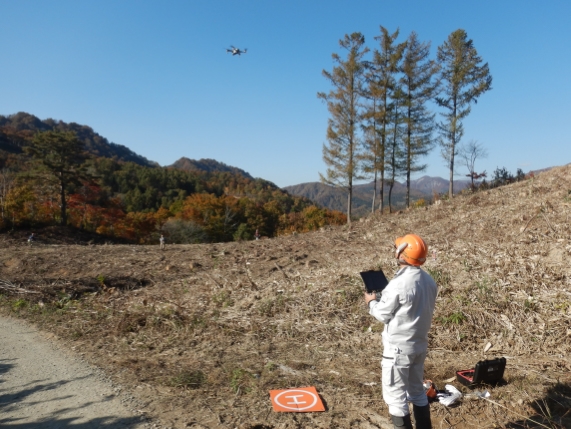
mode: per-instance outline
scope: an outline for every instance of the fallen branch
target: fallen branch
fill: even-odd
[[[546,213],[542,213],[543,216],[549,227],[555,232],[556,232],[555,228],[552,226],[549,220],[545,214]]]
[[[32,291],[22,288],[16,286],[9,281],[0,279],[0,289],[8,291],[12,293],[23,294],[27,293],[32,294],[38,294],[41,292],[36,291]]]
[[[520,234],[524,232],[526,232],[525,231],[531,222],[532,221],[541,213],[540,211],[531,218],[530,219],[523,228],[523,229],[520,230]]]
[[[275,267],[280,271],[285,278],[285,279],[289,280],[289,277],[285,272],[278,264],[274,262]]]

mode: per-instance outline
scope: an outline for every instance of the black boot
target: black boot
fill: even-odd
[[[413,428],[410,415],[407,415],[403,417],[399,417],[391,415],[392,422],[394,426],[394,429],[413,429]]]
[[[432,429],[430,414],[430,404],[423,406],[418,406],[413,404],[413,411],[415,422],[415,429]]]

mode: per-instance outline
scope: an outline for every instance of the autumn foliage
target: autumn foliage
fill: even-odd
[[[31,115],[20,114],[10,117],[0,117],[0,229],[29,228],[62,223],[61,184],[53,172],[41,168],[41,160],[31,158],[28,153],[36,135],[43,132],[73,132],[84,142],[87,158],[81,166],[82,175],[65,184],[66,225],[110,237],[116,237],[139,243],[156,243],[161,232],[167,237],[167,242],[216,242],[253,239],[255,232],[267,237],[311,231],[330,224],[343,224],[347,221],[344,214],[315,206],[309,199],[290,195],[272,183],[261,179],[255,179],[238,169],[230,168],[213,160],[207,160],[208,171],[156,166],[119,145],[110,144],[87,127],[50,120],[40,121]],[[96,156],[103,153],[112,157]]]

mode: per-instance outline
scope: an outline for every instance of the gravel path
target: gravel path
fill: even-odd
[[[120,394],[120,388],[112,384],[101,371],[89,365],[71,354],[57,348],[55,342],[51,341],[31,326],[13,319],[0,317],[0,428],[30,429],[34,428],[51,429],[61,428],[86,429],[96,428],[111,429],[128,428],[139,429],[151,427],[141,417],[128,410],[126,403],[132,405],[132,398],[124,394]]]

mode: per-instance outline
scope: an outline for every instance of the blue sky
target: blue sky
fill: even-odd
[[[315,94],[330,88],[320,72],[333,68],[331,53],[339,51],[338,42],[346,33],[363,32],[368,48],[375,49],[380,24],[392,31],[400,27],[401,41],[415,30],[421,39],[432,42],[432,55],[453,30],[464,28],[493,75],[493,89],[482,96],[465,122],[464,141],[477,140],[488,150],[488,158],[477,162],[476,169],[491,172],[499,166],[514,172],[570,163],[571,37],[568,21],[571,16],[571,1],[546,1],[359,0],[218,1],[98,0],[0,0],[0,51],[3,55],[0,70],[0,115],[25,111],[43,119],[52,118],[91,126],[97,133],[165,166],[182,157],[216,159],[283,186],[319,180],[318,172],[325,172],[322,154],[328,116],[326,105]],[[426,159],[428,175],[449,177],[437,147]],[[248,49],[247,55],[233,57],[224,51],[231,45]],[[459,167],[459,179],[466,169]]]

